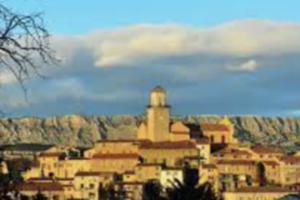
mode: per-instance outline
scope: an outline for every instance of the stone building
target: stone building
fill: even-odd
[[[109,188],[119,191],[119,195],[127,195],[125,199],[142,200],[143,185],[150,180],[155,180],[165,187],[170,187],[172,181],[177,180],[183,182],[184,178],[184,170],[187,165],[196,170],[199,175],[199,184],[210,182],[217,193],[223,192],[227,199],[255,199],[256,197],[251,188],[261,192],[266,196],[261,199],[268,199],[268,194],[275,197],[288,193],[286,189],[280,194],[264,190],[268,184],[276,184],[282,187],[299,183],[299,156],[295,155],[288,157],[274,148],[259,146],[250,147],[241,145],[234,137],[234,125],[226,117],[218,123],[212,124],[190,124],[180,121],[173,121],[170,114],[171,108],[167,101],[167,92],[161,87],[156,87],[151,91],[149,104],[146,109],[146,118],[138,128],[136,140],[104,140],[96,142],[93,148],[87,149],[80,158],[70,157],[64,149],[53,147],[41,153],[38,157],[39,165],[24,173],[25,182],[23,187],[20,187],[20,193],[31,194],[38,191],[38,183],[43,182],[45,194],[54,194],[46,192],[55,188],[55,199],[84,199],[95,200],[101,198]]]

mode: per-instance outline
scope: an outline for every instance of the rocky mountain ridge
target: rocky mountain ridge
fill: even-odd
[[[0,144],[34,143],[49,144],[53,144],[85,146],[91,146],[94,142],[105,138],[114,139],[120,138],[125,139],[135,138],[137,127],[144,118],[143,116],[89,116],[69,115],[71,116],[44,118],[40,118],[0,119]],[[288,151],[300,150],[300,119],[280,118],[257,117],[251,116],[245,116],[241,117],[230,117],[231,121],[235,124],[236,131],[235,132],[236,137],[243,143],[259,143],[279,146]],[[197,123],[215,123],[221,119],[221,117],[215,116],[186,116],[182,117],[173,117],[173,120],[182,120],[186,122]]]

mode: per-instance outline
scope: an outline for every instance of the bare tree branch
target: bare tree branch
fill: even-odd
[[[32,73],[42,77],[40,73],[40,68],[44,65],[56,63],[58,60],[54,57],[54,53],[50,46],[49,39],[50,35],[44,25],[42,14],[40,13],[25,15],[13,12],[2,4],[0,4],[0,70],[9,70],[20,84],[26,93],[26,89],[24,85],[24,81],[29,78]]]

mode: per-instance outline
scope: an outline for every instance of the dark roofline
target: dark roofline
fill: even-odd
[[[1,145],[0,147],[0,151],[31,151],[33,152],[44,151],[50,148],[56,146],[52,144],[47,144],[29,143],[20,143],[18,144],[11,144]]]

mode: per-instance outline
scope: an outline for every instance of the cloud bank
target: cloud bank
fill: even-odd
[[[283,115],[296,116],[300,107],[299,79],[300,65],[300,25],[267,21],[246,20],[233,22],[204,29],[173,24],[161,25],[139,25],[111,30],[101,30],[88,35],[70,37],[62,36],[54,36],[53,45],[62,61],[60,66],[48,67],[43,69],[43,73],[49,77],[45,80],[35,78],[27,82],[29,93],[29,100],[25,101],[22,94],[12,76],[6,72],[0,72],[0,95],[7,97],[0,101],[1,107],[6,108],[13,116],[28,115],[40,115],[44,116],[76,113],[97,114],[140,114],[143,110],[143,106],[148,103],[147,96],[150,89],[158,84],[164,86],[169,92],[174,114],[227,114],[238,115],[243,114],[272,115]]]

